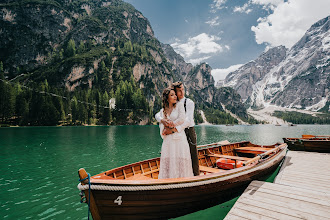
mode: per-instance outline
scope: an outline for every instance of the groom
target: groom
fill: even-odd
[[[199,164],[197,150],[197,140],[195,131],[194,126],[195,125],[194,120],[194,103],[192,100],[185,97],[185,91],[184,86],[182,82],[176,82],[171,85],[174,87],[178,100],[184,104],[185,111],[186,113],[186,117],[184,123],[173,128],[168,128],[173,126],[173,122],[169,122],[169,121],[160,117],[160,115],[156,114],[156,120],[159,122],[164,124],[165,128],[163,134],[167,135],[176,132],[181,132],[184,128],[187,138],[187,139],[190,149],[192,164],[193,172],[195,176],[199,176],[200,173],[199,168]]]

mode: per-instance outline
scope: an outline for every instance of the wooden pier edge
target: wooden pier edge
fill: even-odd
[[[289,151],[278,175],[273,183],[265,182],[256,180],[251,182],[237,201],[224,219],[226,220],[241,219],[326,219],[330,219],[330,153],[301,152],[295,151]],[[320,167],[319,170],[315,170],[316,167]]]

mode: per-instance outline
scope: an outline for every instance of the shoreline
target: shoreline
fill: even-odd
[[[152,124],[147,124],[143,125],[137,124],[132,124],[120,125],[122,124],[114,125],[66,125],[46,125],[28,126],[24,126],[14,125],[4,126],[0,124],[0,128],[16,128],[43,127],[102,127],[121,126],[144,126],[159,125],[156,123]],[[293,126],[288,125],[290,124],[284,124],[276,125],[268,123],[263,123],[265,124],[259,123],[261,124],[239,124],[229,125],[232,126],[244,126],[263,125],[271,125],[275,127],[291,127],[302,126],[311,125],[309,126],[315,125],[319,126],[326,125],[330,125],[330,124],[296,124]],[[213,124],[207,123],[209,124],[203,123],[201,123],[194,126],[224,126],[228,127],[228,125],[226,124]]]

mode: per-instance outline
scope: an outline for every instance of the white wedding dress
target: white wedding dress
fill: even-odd
[[[163,139],[160,162],[160,169],[158,179],[172,178],[189,177],[194,176],[193,174],[191,158],[190,151],[185,132],[177,132],[165,136],[161,134],[163,133],[164,125],[160,122],[160,133]],[[185,119],[185,112],[183,104],[179,102],[176,106],[168,117],[170,119],[174,122],[175,126],[179,125],[183,123]],[[162,108],[160,114],[162,118],[165,118],[164,113]]]

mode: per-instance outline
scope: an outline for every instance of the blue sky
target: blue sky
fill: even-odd
[[[289,48],[300,39],[312,24],[321,19],[330,15],[330,0],[213,0],[124,0],[131,4],[145,16],[150,21],[156,37],[163,43],[171,44],[175,51],[183,56],[186,62],[197,64],[201,62],[207,62],[212,68],[212,74],[216,81],[224,78],[226,74],[236,69],[240,66],[256,58],[263,52],[271,47],[283,45]]]

